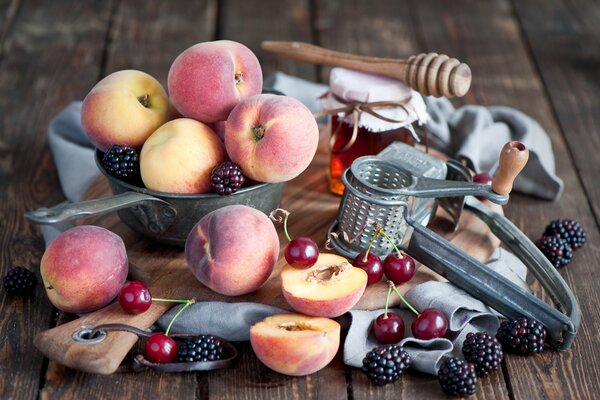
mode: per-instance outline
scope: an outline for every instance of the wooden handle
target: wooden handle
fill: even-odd
[[[154,302],[146,312],[136,315],[125,314],[118,303],[114,303],[104,308],[86,315],[80,318],[36,335],[35,342],[36,347],[48,358],[66,366],[88,372],[107,375],[115,372],[127,354],[138,339],[137,335],[126,332],[109,331],[103,341],[96,343],[78,343],[73,336],[83,327],[93,327],[107,323],[124,323],[145,330],[149,328],[159,317],[171,307],[173,303]]]
[[[296,61],[337,66],[378,74],[402,80],[415,90],[425,95],[451,97],[456,96],[461,97],[465,95],[470,87],[472,77],[470,68],[465,64],[453,58],[435,53],[421,54],[411,57],[407,60],[362,56],[330,50],[307,43],[293,42],[263,41],[261,46],[264,50],[285,56]]]
[[[506,195],[510,193],[515,179],[525,166],[528,160],[529,152],[525,145],[517,141],[513,141],[505,144],[501,151],[499,161],[499,170],[492,182],[492,189],[495,193]]]

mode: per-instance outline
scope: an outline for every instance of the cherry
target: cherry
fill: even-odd
[[[284,255],[287,262],[294,268],[303,269],[313,266],[316,262],[319,256],[319,252],[317,244],[309,237],[297,237],[288,243],[285,249]]]
[[[124,285],[121,289],[118,296],[118,301],[124,311],[130,314],[139,314],[145,312],[152,305],[152,298],[148,288],[143,282],[137,281],[131,281]]]
[[[411,330],[415,338],[426,340],[443,337],[447,330],[448,322],[444,314],[440,311],[434,308],[428,308],[421,312],[411,325]]]
[[[285,249],[284,256],[288,264],[297,269],[304,269],[312,267],[317,262],[319,255],[319,250],[317,245],[310,237],[299,237],[292,240],[288,232],[287,223],[290,213],[286,210],[279,208],[272,211],[268,217],[273,221],[279,223],[283,223],[285,235],[289,242]]]
[[[355,267],[363,269],[367,274],[368,277],[367,284],[368,285],[379,282],[383,276],[384,272],[382,263],[379,257],[376,254],[367,252],[360,252],[353,261],[352,264]]]
[[[387,317],[385,312],[378,316],[375,320],[372,327],[372,331],[379,344],[390,344],[397,343],[404,338],[405,325],[404,322],[400,316],[391,312],[387,312]]]
[[[178,349],[176,342],[164,333],[153,333],[146,341],[144,350],[145,356],[148,360],[154,363],[172,363],[176,361]]]
[[[394,283],[397,284],[401,284],[410,281],[413,277],[415,273],[415,262],[410,256],[397,252],[393,252],[386,257],[383,263],[383,269],[386,277]]]
[[[473,182],[475,183],[479,183],[491,185],[493,178],[490,174],[486,173],[478,173],[480,174],[476,174],[473,178]],[[483,196],[476,196],[477,199],[481,200],[485,200],[487,198]]]

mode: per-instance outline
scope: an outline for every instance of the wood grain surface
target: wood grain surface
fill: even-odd
[[[165,83],[170,61],[184,48],[202,40],[231,39],[243,42],[258,53],[265,76],[276,70],[314,80],[326,81],[329,68],[296,63],[265,54],[258,48],[261,40],[299,40],[342,51],[382,57],[403,57],[422,52],[446,53],[470,64],[473,72],[472,90],[456,104],[512,105],[533,117],[548,131],[554,147],[557,173],[565,182],[565,190],[559,202],[546,202],[523,196],[513,196],[505,213],[532,238],[537,238],[552,218],[575,218],[584,225],[589,243],[575,254],[574,262],[560,271],[579,298],[584,320],[572,350],[560,353],[549,351],[534,357],[507,356],[501,371],[482,381],[474,398],[497,399],[596,399],[600,390],[597,333],[600,329],[600,301],[594,277],[600,264],[599,231],[600,195],[596,177],[600,170],[598,116],[600,5],[593,0],[492,0],[487,2],[428,0],[387,1],[352,0],[344,1],[307,0],[295,1],[223,0],[150,2],[144,1],[0,0],[0,246],[0,273],[17,264],[37,270],[44,244],[37,228],[22,217],[24,211],[59,203],[63,198],[45,136],[49,119],[74,99],[81,99],[98,79],[120,68],[138,68],[149,72]],[[339,353],[330,366],[309,377],[290,378],[270,371],[257,360],[248,344],[239,345],[240,359],[235,368],[207,373],[161,374],[150,372],[104,376],[81,373],[46,361],[33,347],[33,336],[55,325],[57,317],[40,287],[30,299],[11,298],[0,290],[0,398],[12,399],[99,398],[171,398],[276,399],[342,398],[415,399],[444,398],[434,377],[409,371],[396,384],[375,388],[357,370],[343,366]],[[289,192],[289,210],[303,205],[299,195],[305,192],[315,202],[325,182],[316,178]],[[325,222],[316,226],[296,225],[302,233],[313,234],[327,228]],[[72,317],[59,313],[58,323],[66,322]]]

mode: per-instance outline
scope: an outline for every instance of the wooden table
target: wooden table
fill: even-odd
[[[260,51],[261,40],[301,40],[348,52],[401,58],[424,51],[445,52],[470,64],[474,75],[472,88],[463,103],[510,105],[532,116],[548,131],[555,149],[557,174],[565,181],[565,190],[559,202],[546,202],[515,194],[505,213],[531,237],[537,238],[549,220],[561,217],[579,220],[587,230],[588,244],[576,254],[574,261],[560,272],[578,296],[583,315],[581,329],[571,350],[561,353],[550,351],[531,357],[507,356],[501,370],[481,382],[476,398],[496,399],[561,398],[597,398],[600,392],[599,365],[600,297],[595,283],[600,263],[600,187],[597,183],[600,170],[600,5],[593,1],[450,1],[330,1],[320,0],[216,1],[84,1],[0,0],[0,270],[2,274],[13,265],[24,265],[37,270],[44,246],[37,226],[23,219],[24,211],[64,201],[46,138],[46,127],[53,116],[73,100],[82,99],[97,80],[115,70],[133,68],[144,70],[165,83],[169,65],[178,53],[193,43],[223,38],[243,42],[258,54],[266,76],[277,70],[315,81],[326,81],[328,69],[286,61]],[[33,346],[33,336],[65,318],[54,310],[41,290],[32,299],[9,298],[0,290],[0,397],[17,399],[42,398],[297,398],[375,398],[383,399],[444,397],[434,377],[414,372],[407,373],[397,383],[383,387],[372,386],[358,370],[344,366],[340,353],[327,368],[309,377],[293,378],[274,373],[258,362],[248,345],[241,345],[239,364],[233,369],[204,373],[160,374],[151,372],[97,376],[66,369],[44,359]]]

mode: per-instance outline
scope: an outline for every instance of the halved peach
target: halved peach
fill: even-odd
[[[339,347],[340,339],[340,326],[336,321],[326,318],[304,316],[300,314],[277,314],[269,317],[253,325],[250,330],[250,342],[257,357],[268,367],[280,373],[295,376],[302,376],[311,374],[325,367],[334,357]]]
[[[364,292],[367,282],[367,273],[362,269],[354,267],[344,258],[338,255],[321,253],[315,265],[307,269],[297,269],[287,264],[283,267],[281,275],[283,296],[294,310],[311,316],[332,317],[340,316],[352,308],[358,301]]]

